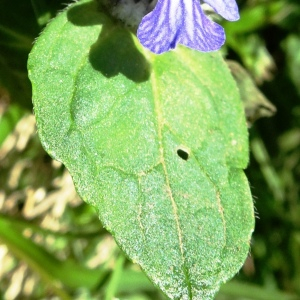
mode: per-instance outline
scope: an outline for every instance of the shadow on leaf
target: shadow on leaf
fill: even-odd
[[[132,33],[119,22],[111,18],[107,12],[95,2],[91,2],[73,6],[68,11],[67,15],[70,22],[77,26],[87,26],[102,25],[102,29],[97,41],[90,47],[89,60],[93,68],[101,73],[108,78],[113,77],[121,73],[129,79],[135,82],[142,82],[148,80],[150,73],[150,65],[142,53],[137,48],[132,37]]]

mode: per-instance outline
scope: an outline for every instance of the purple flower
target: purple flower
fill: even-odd
[[[219,25],[208,18],[204,13],[200,5],[200,0],[158,0],[154,10],[145,16],[142,20],[138,28],[137,35],[142,45],[154,53],[159,54],[175,48],[177,44],[181,44],[193,49],[204,52],[218,50],[224,44],[225,38],[224,29]],[[203,0],[208,4],[219,14],[227,20],[234,21],[239,19],[239,13],[235,0]]]

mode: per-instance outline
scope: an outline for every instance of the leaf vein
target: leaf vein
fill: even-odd
[[[192,293],[191,288],[189,271],[186,267],[185,256],[183,246],[183,235],[178,216],[178,208],[172,193],[171,184],[169,179],[168,172],[166,164],[164,157],[163,138],[162,130],[164,123],[163,117],[161,112],[162,110],[161,104],[159,100],[159,94],[156,82],[155,73],[154,69],[151,75],[151,81],[153,92],[154,109],[157,117],[157,121],[159,145],[160,148],[161,162],[163,169],[164,174],[167,187],[167,192],[171,201],[172,208],[177,231],[178,237],[179,246],[182,259],[183,270],[188,290],[189,298],[192,299]]]

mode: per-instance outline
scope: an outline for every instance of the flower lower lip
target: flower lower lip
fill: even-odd
[[[214,51],[219,49],[225,43],[225,34],[222,27],[208,18],[204,13],[201,7],[199,0],[158,0],[154,10],[152,11],[143,18],[138,28],[137,35],[142,45],[154,53],[159,54],[175,48],[177,44],[181,44],[193,49],[204,52]],[[232,20],[239,19],[238,11],[235,0],[204,0],[217,12],[227,19]]]

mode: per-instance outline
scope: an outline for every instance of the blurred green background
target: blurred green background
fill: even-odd
[[[95,211],[78,198],[67,170],[59,163],[53,160],[44,152],[37,137],[31,99],[31,88],[26,69],[27,58],[35,39],[50,19],[66,6],[62,0],[0,0],[0,299],[141,299],[166,299],[150,282],[137,266],[128,261],[118,249],[111,236],[102,228]],[[241,18],[239,22],[223,22],[227,35],[227,42],[223,50],[229,59],[237,61],[245,67],[266,97],[277,107],[277,113],[272,117],[259,119],[249,128],[251,153],[249,166],[246,172],[252,189],[257,218],[249,256],[243,267],[233,280],[222,287],[216,299],[300,299],[300,204],[299,200],[300,158],[300,0],[239,0]],[[257,94],[248,93],[248,102],[257,101]]]

